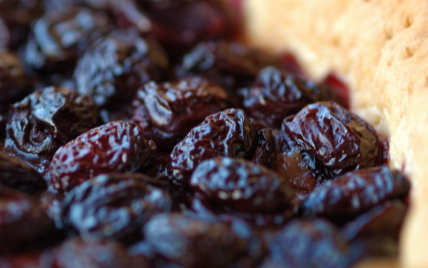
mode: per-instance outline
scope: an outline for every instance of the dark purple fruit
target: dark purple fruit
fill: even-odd
[[[172,205],[172,200],[168,193],[158,188],[148,185],[143,176],[122,174],[110,174],[106,175],[100,175],[77,186],[67,195],[63,203],[62,211],[62,215],[65,225],[73,229],[83,238],[104,238],[130,241],[135,241],[140,233],[142,226],[154,215],[163,212],[167,212],[171,211]]]
[[[85,133],[58,149],[53,158],[49,168],[47,176],[52,187],[61,191],[69,191],[75,186],[83,182],[100,174],[121,172],[130,173],[149,165],[156,146],[154,142],[146,140],[142,134],[141,130],[136,124],[118,121],[109,123],[93,129]]]
[[[199,78],[191,78],[158,84],[151,82],[142,87],[138,92],[133,103],[133,119],[142,129],[146,137],[154,140],[161,150],[169,151],[188,134],[191,129],[202,122],[207,116],[227,108],[227,95],[223,88],[207,80]]]
[[[10,43],[10,34],[8,29],[4,21],[5,20],[0,19],[0,51],[7,50],[8,47]]]
[[[354,216],[358,215],[372,208],[386,200],[398,197],[403,197],[407,195],[410,189],[410,182],[397,170],[391,171],[387,166],[370,168],[348,173],[340,177],[336,180],[327,182],[319,187],[309,194],[302,204],[301,209],[304,214],[320,216],[331,218],[336,218]]]

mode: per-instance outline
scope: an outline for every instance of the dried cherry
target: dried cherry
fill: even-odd
[[[75,186],[83,182],[100,174],[123,172],[130,173],[135,171],[150,164],[150,161],[156,146],[154,142],[145,139],[140,128],[136,124],[127,122],[116,121],[92,129],[66,144],[58,149],[54,155],[47,174],[51,186],[55,189],[62,191],[69,191]]]
[[[309,215],[314,215],[332,218],[337,218],[355,216],[362,213],[386,200],[398,197],[403,197],[407,195],[410,189],[410,182],[397,170],[391,170],[385,166],[380,167],[375,167],[347,173],[335,180],[327,182],[317,188],[311,193],[307,197],[302,204],[301,209],[304,214]]]
[[[186,136],[191,129],[203,121],[207,116],[227,108],[227,95],[223,88],[207,80],[199,78],[191,78],[158,84],[151,82],[143,86],[138,92],[133,103],[133,120],[139,124],[143,131],[146,137],[153,139],[159,146],[159,148],[167,151],[171,150],[174,146]]]
[[[255,145],[257,141],[257,130],[255,130],[251,120],[245,114],[242,110],[236,109],[229,109],[209,116],[200,124],[192,129],[184,139],[175,146],[171,154],[170,171],[173,181],[182,185],[187,185],[193,171],[201,161],[219,156],[227,156],[237,158],[249,158],[254,150]]]
[[[137,91],[144,83],[151,81],[158,81],[162,80],[169,64],[168,59],[164,51],[156,43],[144,39],[131,31],[117,31],[104,38],[100,39],[87,50],[79,61],[74,72],[74,79],[78,91],[83,94],[90,95],[98,106],[116,110],[123,104],[129,104]]]
[[[103,238],[116,239],[128,242],[137,240],[142,226],[154,215],[158,213],[171,211],[172,205],[171,198],[168,193],[159,188],[148,185],[142,176],[127,174],[109,174],[107,175],[100,175],[77,186],[71,191],[67,195],[63,203],[62,212],[61,212],[65,225],[78,232],[81,237],[86,238]]]

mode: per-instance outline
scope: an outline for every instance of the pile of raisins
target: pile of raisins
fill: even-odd
[[[207,0],[2,0],[0,4],[0,268],[42,268],[245,267],[348,267],[365,258],[396,255],[400,229],[407,212],[410,183],[400,171],[389,169],[384,145],[371,125],[347,109],[349,101],[342,87],[308,81],[292,57],[270,54],[240,43],[240,22],[233,18],[237,1]],[[325,81],[338,81],[330,75]]]

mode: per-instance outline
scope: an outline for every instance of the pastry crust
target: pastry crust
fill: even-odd
[[[391,166],[402,169],[412,179],[411,209],[404,228],[402,236],[400,263],[403,267],[428,267],[428,253],[425,245],[428,238],[428,216],[426,212],[428,204],[428,181],[425,177],[428,172],[428,165],[424,162],[428,157],[428,113],[428,23],[428,1],[416,0],[292,0],[245,0],[245,8],[249,41],[256,46],[276,51],[289,51],[295,54],[312,78],[320,79],[333,70],[346,81],[351,89],[352,109],[374,125],[380,133],[389,134]]]

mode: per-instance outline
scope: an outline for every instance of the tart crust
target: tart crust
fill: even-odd
[[[344,79],[351,88],[352,109],[374,125],[381,134],[390,135],[390,163],[392,167],[402,169],[412,179],[411,209],[402,232],[400,264],[405,267],[428,267],[428,253],[425,245],[428,240],[428,181],[426,177],[428,166],[425,162],[428,156],[428,109],[428,1],[418,0],[317,0],[245,0],[246,28],[250,43],[259,47],[279,52],[284,51],[292,52],[302,64],[304,68],[313,79],[319,80],[332,71]]]

